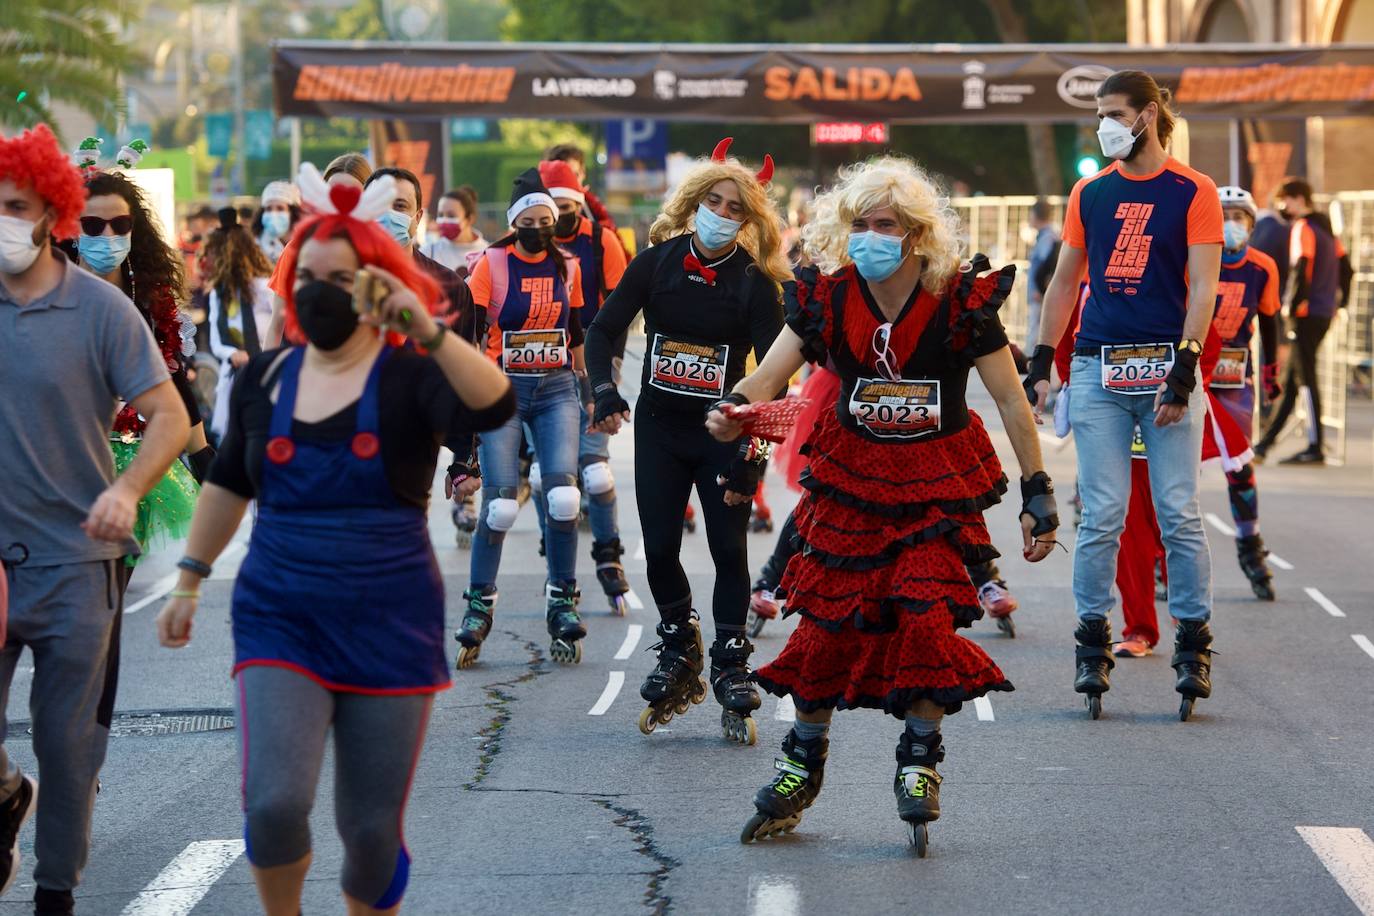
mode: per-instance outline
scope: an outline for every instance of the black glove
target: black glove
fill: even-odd
[[[593,394],[594,402],[593,425],[598,424],[611,417],[629,411],[630,407],[620,394],[614,383],[608,382],[597,387]]]
[[[207,445],[197,452],[187,456],[187,462],[192,475],[198,484],[203,484],[212,463],[217,453],[213,446]]]
[[[749,404],[748,399],[743,395],[737,392],[731,392],[721,399],[708,406],[706,411],[708,414],[713,411],[720,410],[724,405],[743,406]]]
[[[446,498],[452,499],[456,486],[465,480],[473,478],[480,479],[482,474],[478,458],[475,452],[465,461],[455,461],[448,467],[445,482],[445,488]]]
[[[1031,532],[1032,537],[1050,533],[1058,529],[1059,521],[1053,483],[1045,471],[1037,471],[1030,479],[1021,481],[1023,504],[1019,518],[1031,517],[1034,522]]]
[[[718,475],[717,482],[728,490],[742,495],[753,497],[762,478],[771,449],[770,445],[764,440],[753,437],[743,437],[738,452],[724,474]]]
[[[1179,404],[1187,405],[1189,398],[1197,383],[1197,367],[1199,354],[1188,349],[1177,349],[1174,363],[1164,383],[1167,387],[1162,400],[1162,405]]]
[[[1041,381],[1049,381],[1055,355],[1055,348],[1040,343],[1035,349],[1029,360],[1027,375],[1022,385],[1032,406],[1038,403],[1039,396],[1035,389],[1036,384]]]

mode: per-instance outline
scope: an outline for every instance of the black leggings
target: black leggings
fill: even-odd
[[[716,482],[716,476],[725,472],[738,451],[738,443],[718,443],[704,428],[704,414],[653,410],[642,402],[635,414],[635,488],[645,547],[647,576],[653,597],[662,614],[690,607],[691,586],[679,560],[683,530],[682,520],[694,484],[698,491],[709,549],[716,569],[712,611],[718,634],[743,632],[750,594],[747,542],[750,502],[728,507],[724,502],[725,488]]]
[[[1266,448],[1273,445],[1293,411],[1300,385],[1308,390],[1308,438],[1311,445],[1319,449],[1322,444],[1321,408],[1319,386],[1316,367],[1318,350],[1330,326],[1331,319],[1322,317],[1299,317],[1294,320],[1293,348],[1285,367],[1282,398],[1261,441]]]
[[[795,511],[789,513],[781,529],[772,553],[765,563],[755,584],[756,588],[771,591],[777,590],[788,563],[800,548],[797,538]]]

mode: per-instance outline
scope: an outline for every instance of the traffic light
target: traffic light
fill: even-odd
[[[1102,162],[1098,155],[1099,145],[1093,128],[1086,125],[1080,125],[1077,134],[1077,150],[1078,156],[1075,163],[1078,176],[1085,178],[1090,177],[1100,171],[1103,167]]]
[[[1085,178],[1092,176],[1101,170],[1102,166],[1099,160],[1094,156],[1090,154],[1082,154],[1077,162],[1076,169],[1078,176]]]

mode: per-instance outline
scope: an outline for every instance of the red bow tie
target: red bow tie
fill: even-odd
[[[708,285],[714,286],[717,273],[715,269],[703,265],[694,254],[690,253],[684,257],[683,267],[689,274],[694,273],[698,274],[706,281]]]

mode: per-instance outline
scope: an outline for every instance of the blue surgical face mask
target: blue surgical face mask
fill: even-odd
[[[1226,220],[1223,225],[1224,248],[1231,252],[1239,252],[1247,245],[1250,233],[1245,223],[1238,220]]]
[[[78,249],[81,261],[95,273],[102,276],[108,274],[123,263],[129,254],[131,246],[131,235],[108,235],[92,236],[81,234],[78,239]]]
[[[743,223],[719,216],[707,207],[704,202],[698,205],[695,221],[695,230],[696,236],[701,245],[710,250],[718,250],[725,247],[734,241]]]
[[[871,230],[863,233],[850,233],[847,250],[858,271],[864,279],[870,282],[880,282],[891,276],[900,266],[903,260],[902,244],[907,235],[898,236],[884,235]]]
[[[411,217],[404,213],[394,210],[388,210],[379,217],[378,221],[402,247],[407,247],[411,242],[410,228],[411,224]]]
[[[291,214],[287,211],[271,211],[263,214],[262,223],[265,234],[272,238],[284,238],[291,228],[290,221]]]

